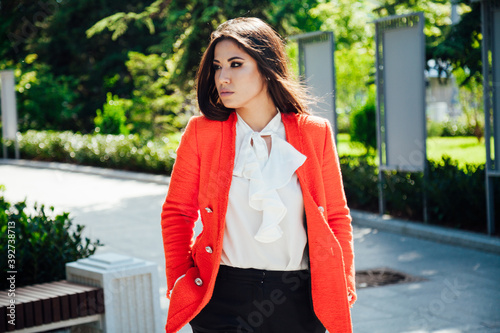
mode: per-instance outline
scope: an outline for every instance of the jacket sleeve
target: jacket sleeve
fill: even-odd
[[[177,152],[177,156],[173,169],[166,199],[161,214],[161,224],[166,266],[167,288],[167,296],[169,297],[176,281],[190,268],[194,266],[191,251],[195,223],[198,218],[198,209],[199,174],[200,168],[196,128],[196,118],[192,118],[189,122],[182,136]]]
[[[331,128],[330,123],[326,120],[326,130],[322,170],[326,196],[328,221],[330,227],[339,242],[342,249],[345,272],[349,297],[349,303],[351,307],[356,300],[355,285],[355,276],[353,246],[353,239],[350,213],[345,196],[340,166],[335,144],[333,138],[333,132]]]

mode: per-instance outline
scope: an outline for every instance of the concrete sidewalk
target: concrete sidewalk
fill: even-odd
[[[500,332],[500,255],[413,237],[379,230],[372,223],[371,227],[354,225],[356,270],[386,267],[426,279],[422,281],[371,288],[358,289],[358,299],[352,311],[355,333],[428,332],[452,333],[467,332]],[[0,164],[0,183],[6,186],[5,196],[10,201],[18,201],[27,198],[29,202],[37,202],[56,207],[56,211],[69,211],[75,222],[86,226],[86,234],[92,238],[99,238],[105,245],[99,252],[112,252],[140,258],[157,263],[160,283],[158,294],[162,301],[162,321],[166,319],[168,304],[165,297],[166,286],[160,224],[161,207],[168,188],[168,178],[140,174],[106,171],[97,168],[63,167],[53,164],[51,169],[44,168],[44,164],[25,162],[25,166]],[[187,326],[182,332],[191,332]]]

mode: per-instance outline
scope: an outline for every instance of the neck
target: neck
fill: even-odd
[[[278,111],[271,98],[268,98],[265,103],[256,103],[256,105],[240,108],[236,109],[236,111],[243,119],[255,132],[259,132],[263,130],[268,123],[275,117]]]

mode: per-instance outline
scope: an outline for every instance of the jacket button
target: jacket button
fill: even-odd
[[[324,207],[320,206],[319,205],[318,210],[323,213],[324,211]]]
[[[213,253],[213,251],[211,247],[209,246],[208,245],[205,249],[207,253],[211,253],[209,254]]]
[[[203,284],[203,282],[201,278],[197,278],[194,280],[196,285],[198,286],[202,286]]]
[[[211,208],[207,207],[205,209],[207,213],[212,213],[213,212]]]

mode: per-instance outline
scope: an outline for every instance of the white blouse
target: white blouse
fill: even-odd
[[[254,132],[248,124],[238,115],[236,126],[236,147],[235,162],[230,190],[221,260],[221,264],[242,268],[251,268],[271,270],[294,270],[307,269],[308,265],[306,252],[307,238],[304,223],[304,206],[301,188],[295,170],[305,162],[307,158],[286,141],[285,129],[279,112],[261,132]],[[270,154],[266,143],[262,136],[270,136],[272,141]]]

